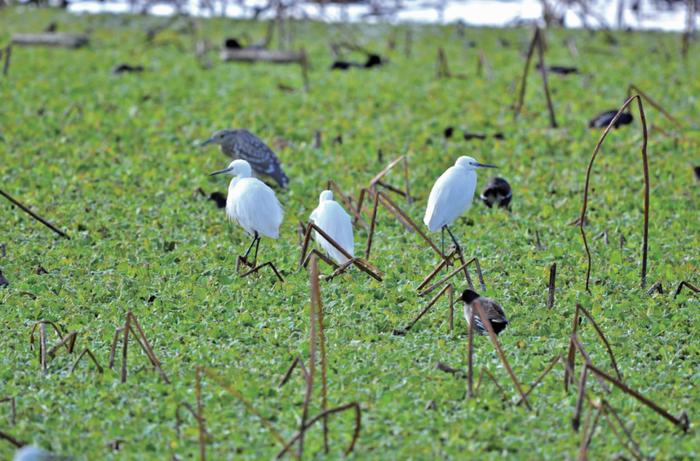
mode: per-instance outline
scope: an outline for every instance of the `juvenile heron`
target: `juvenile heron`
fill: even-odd
[[[246,262],[251,250],[255,245],[255,254],[252,265],[257,261],[258,248],[261,236],[277,239],[279,235],[279,228],[283,218],[283,210],[273,190],[263,182],[251,176],[251,166],[247,161],[238,159],[234,161],[225,169],[214,172],[210,176],[221,174],[229,174],[234,176],[229,185],[226,203],[226,213],[229,219],[236,221],[253,239],[242,259]]]
[[[447,230],[456,247],[457,251],[460,251],[460,246],[448,226],[452,224],[459,216],[470,208],[472,204],[476,187],[477,179],[476,168],[497,168],[492,165],[482,164],[467,156],[460,156],[454,165],[446,170],[436,181],[430,193],[424,218],[424,222],[432,233],[441,229],[443,246],[444,248],[444,231]]]
[[[478,301],[497,335],[506,328],[508,321],[502,307],[497,303],[489,298],[483,297],[471,289],[466,289],[462,294],[460,298],[464,303],[464,315],[468,325],[472,313],[472,309],[475,309],[473,302]],[[476,331],[482,334],[487,331],[477,310],[474,313],[474,327]]]
[[[354,256],[354,240],[352,222],[351,218],[338,202],[333,200],[333,196],[332,191],[328,190],[321,191],[318,207],[311,213],[310,218],[315,224],[352,256]],[[347,262],[348,258],[344,255],[324,238],[316,233],[315,238],[318,243],[326,252],[329,256],[341,265]]]
[[[205,146],[211,144],[219,144],[223,153],[234,159],[241,159],[247,161],[256,175],[263,176],[268,176],[275,180],[280,187],[285,188],[287,187],[289,180],[282,168],[280,161],[272,150],[259,138],[247,130],[243,129],[237,129],[233,130],[221,130],[216,132],[200,146]]]

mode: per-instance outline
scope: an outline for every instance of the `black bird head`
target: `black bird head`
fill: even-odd
[[[480,295],[476,292],[470,289],[467,289],[463,291],[463,292],[460,299],[464,302],[468,304],[472,302],[476,299],[480,297]]]

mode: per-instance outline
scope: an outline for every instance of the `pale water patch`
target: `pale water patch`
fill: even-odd
[[[542,16],[542,2],[538,0],[464,0],[462,1],[447,1],[444,9],[440,10],[433,7],[425,6],[423,2],[403,9],[389,16],[377,17],[368,15],[369,11],[368,5],[327,5],[322,8],[316,4],[304,3],[294,7],[292,16],[330,22],[379,22],[402,23],[410,22],[423,23],[448,23],[461,21],[468,25],[499,27],[530,21],[538,21]],[[627,7],[623,15],[623,27],[646,30],[683,31],[686,27],[686,13],[684,5],[679,4],[669,9],[662,9],[649,0],[642,0],[640,16]],[[140,13],[140,6],[134,7],[129,1],[108,0],[71,3],[68,10],[77,13]],[[598,0],[591,9],[611,27],[617,27],[618,2],[610,0]],[[214,15],[219,16],[223,15],[234,18],[251,17],[251,7],[267,5],[267,0],[248,0],[246,10],[235,4],[227,4],[224,12],[217,3]],[[183,10],[196,16],[207,17],[212,16],[212,9],[205,7],[200,0],[188,0]],[[165,16],[174,14],[177,10],[169,3],[155,3],[149,10],[149,14]],[[567,10],[564,16],[566,26],[576,28],[583,27],[581,18],[574,7]],[[587,20],[589,26],[598,27],[599,22],[589,16]],[[269,13],[262,17],[271,17]]]

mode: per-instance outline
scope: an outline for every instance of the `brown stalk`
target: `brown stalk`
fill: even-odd
[[[582,368],[578,386],[578,395],[576,403],[574,415],[572,419],[572,427],[577,433],[580,425],[580,419],[583,408],[583,403],[585,395],[585,389],[587,377],[588,369],[588,364],[584,364]]]
[[[3,67],[3,76],[5,77],[8,75],[10,66],[12,50],[12,45],[10,44],[5,47],[4,57],[5,56]]]
[[[67,334],[59,343],[55,345],[50,349],[48,351],[48,356],[53,358],[58,350],[61,346],[65,346],[69,354],[73,352],[73,351],[78,332],[74,331]]]
[[[163,379],[166,383],[170,384],[170,381],[165,372],[162,370],[160,361],[157,358],[138,320],[130,310],[127,314],[127,317],[131,317],[133,323],[136,327],[138,333],[135,333],[135,337],[139,335],[142,342],[139,343],[151,362],[154,367],[159,373]]]
[[[627,92],[627,97],[630,98],[635,91],[641,98],[642,98],[650,105],[661,112],[666,118],[670,121],[679,129],[683,129],[683,124],[677,119],[671,115],[668,111],[664,109],[662,105],[650,97],[647,94],[634,84],[629,84]]]
[[[556,272],[557,266],[556,262],[550,266],[549,277],[548,291],[547,308],[551,309],[554,305],[555,295],[555,290]]]
[[[487,80],[493,80],[493,71],[492,67],[483,50],[479,50],[479,53],[477,63],[477,73],[480,77],[485,69],[485,71]]]
[[[519,95],[516,104],[514,108],[514,118],[518,117],[521,111],[524,104],[524,99],[527,81],[527,77],[529,72],[531,60],[535,49],[536,42],[539,36],[539,30],[537,27],[528,48],[526,60],[521,79]]]
[[[445,53],[442,47],[439,47],[437,51],[436,76],[437,79],[448,78],[452,77],[450,72],[449,67]]]
[[[616,411],[606,400],[602,400],[602,405],[604,412],[603,414],[614,434],[626,450],[627,449],[636,459],[641,460],[645,458],[644,457],[639,446],[633,438]],[[611,420],[608,415],[612,415],[615,421],[619,425],[627,439],[627,441],[625,441],[615,428],[615,424]]]
[[[456,249],[451,252],[443,259],[441,259],[440,263],[428,274],[417,288],[417,291],[421,291],[435,276],[438,273],[442,270],[442,268],[449,264],[451,260],[456,253]]]
[[[202,369],[198,366],[196,370],[195,389],[195,393],[197,409],[196,414],[190,410],[194,415],[198,423],[198,435],[199,447],[200,461],[206,461],[206,432],[203,402],[202,401],[202,391],[201,387]]]
[[[573,338],[577,332],[580,318],[579,311],[579,304],[577,304],[572,323],[572,330],[570,334],[570,338],[566,362],[565,363],[564,388],[567,393],[569,384],[573,383],[573,374],[575,371],[575,356],[576,350]]]
[[[550,124],[551,128],[557,128],[557,124],[548,83],[546,67],[544,61],[544,48],[542,34],[541,30],[538,27],[535,32],[537,36],[537,42],[538,58],[542,81],[547,103],[550,119]]]
[[[444,287],[439,291],[410,323],[402,329],[393,330],[395,335],[404,335],[415,325],[452,286],[453,285],[449,284]],[[449,331],[452,331],[451,327]]]
[[[478,394],[482,381],[484,373],[488,377],[497,388],[501,394],[503,401],[509,400],[507,394],[503,388],[498,382],[492,373],[486,368],[482,368],[478,379],[474,395]]]
[[[318,323],[318,311],[317,306],[321,301],[318,266],[318,260],[315,256],[311,256],[309,272],[310,294],[310,305],[309,310],[310,314],[309,321],[309,348],[310,352],[309,363],[309,372],[306,381],[306,389],[303,406],[299,432],[299,445],[297,455],[299,459],[303,459],[304,440],[305,432],[304,427],[308,418],[310,402],[312,397],[314,380],[316,368],[316,361],[318,342],[318,333],[317,329]]]
[[[402,155],[391,162],[382,170],[370,180],[368,188],[372,191],[379,182],[382,179],[397,165],[403,161],[403,170],[405,191],[401,191],[407,199],[409,204],[412,203],[412,199],[410,195],[410,186],[408,170],[408,160],[406,156]],[[359,207],[358,211],[362,209]]]
[[[20,448],[26,445],[28,444],[25,442],[20,441],[12,436],[2,431],[0,431],[0,439],[5,440],[17,448]]]
[[[663,286],[661,281],[659,281],[655,283],[644,293],[648,296],[651,296],[653,293],[658,292],[659,294],[663,294],[664,293]]]
[[[320,292],[318,266],[318,262],[314,259],[311,263],[311,272],[310,270],[312,296],[311,297],[312,303],[311,308],[316,310],[316,320],[318,323],[318,337],[320,353],[321,377],[321,382],[322,386],[321,391],[321,403],[322,411],[326,411],[328,407],[327,399],[327,357],[325,343],[325,336],[323,318],[323,307]],[[327,417],[323,417],[323,423],[324,445],[325,452],[328,453],[329,449],[328,442],[328,426]]]
[[[695,293],[696,293],[700,292],[700,289],[699,289],[690,283],[686,281],[681,281],[676,290],[675,291],[673,298],[675,299],[681,292],[683,287],[686,287]]]
[[[588,205],[589,185],[593,164],[602,145],[608,134],[620,116],[635,98],[637,101],[642,123],[643,141],[641,150],[644,176],[644,216],[643,237],[642,258],[641,281],[641,287],[645,288],[646,283],[648,240],[649,202],[649,190],[650,192],[647,153],[648,134],[645,115],[642,100],[639,94],[628,98],[611,121],[604,131],[601,137],[596,145],[586,171],[586,175],[582,208],[581,214],[579,218],[579,226],[587,257],[586,290],[590,291],[589,287],[592,259],[584,228],[586,213]]]
[[[443,259],[444,256],[431,239],[426,235],[424,231],[415,224],[408,215],[385,194],[380,191],[375,192],[379,197],[379,199],[385,207],[401,221],[405,221],[414,231],[418,233],[423,240]]]
[[[130,325],[131,316],[127,314],[125,322],[123,329],[123,340],[122,359],[121,378],[121,382],[125,384],[127,377],[127,368],[128,346],[128,340]]]
[[[592,413],[589,413],[584,429],[582,437],[581,443],[578,454],[578,461],[587,461],[588,457],[588,450],[592,442],[593,437],[598,424],[599,419],[603,411],[603,407],[599,407],[593,418],[593,421],[591,422]]]
[[[39,351],[40,363],[41,369],[45,372],[47,368],[46,347],[46,323],[41,323],[39,327],[39,342],[40,346]]]
[[[582,356],[586,365],[591,365],[592,361],[589,355],[578,338],[576,334],[572,334],[571,339],[576,348]],[[602,378],[595,376],[601,386],[605,391],[609,393],[610,389]],[[570,371],[573,376],[573,369]]]
[[[618,379],[622,381],[623,378],[619,369],[610,345],[602,330],[595,321],[590,313],[584,308],[580,305],[577,304],[577,311],[583,313],[592,324],[597,333],[599,337],[603,342],[606,348],[614,369]]]
[[[479,316],[487,330],[493,344],[501,360],[523,401],[528,410],[532,409],[523,390],[517,378],[509,364],[501,347],[496,334],[481,304],[477,299],[472,303],[478,311]]]
[[[51,223],[32,211],[27,207],[18,201],[2,190],[0,188],[0,195],[4,196],[8,200],[20,209],[59,235],[68,239],[71,239],[68,235],[56,227]]]
[[[449,305],[449,328],[451,334],[454,328],[454,286],[451,284],[448,285],[449,289],[448,291]]]
[[[474,323],[474,310],[472,309],[470,313],[470,316],[468,324],[468,345],[467,350],[468,354],[467,361],[467,397],[472,398],[475,396],[473,384],[473,341],[474,331],[473,327]]]
[[[366,248],[365,257],[369,261],[373,238],[376,225],[376,220],[379,202],[379,195],[374,193],[374,201],[372,211],[369,233]],[[361,193],[360,199],[358,207],[362,205],[362,202],[366,189],[363,189]]]
[[[544,378],[554,367],[561,359],[561,355],[557,355],[549,364],[536,380],[530,385],[529,389],[525,393],[525,397],[529,396],[532,391],[539,385]],[[521,405],[523,401],[521,397],[516,404],[516,406]]]
[[[70,370],[71,375],[74,372],[82,358],[87,355],[91,360],[97,369],[98,373],[103,373],[103,369],[92,352],[86,347],[79,355]]]
[[[280,381],[278,388],[283,387],[289,380],[294,370],[299,367],[302,372],[303,377],[305,382],[309,379],[309,373],[302,360],[300,356],[296,356],[290,365]]]
[[[350,265],[354,265],[359,269],[378,281],[382,281],[382,278],[377,269],[373,267],[370,263],[360,258],[355,258],[349,253],[339,244],[324,231],[311,221],[306,227],[306,232],[300,260],[300,266],[304,266],[310,261],[306,254],[310,241],[312,231],[316,232],[336,249],[344,256],[348,259],[348,262],[338,268],[330,278],[332,278],[345,271]],[[326,261],[326,257],[322,257],[323,260]],[[330,264],[337,267],[335,263]],[[317,257],[320,254],[316,252]]]
[[[5,398],[0,398],[0,404],[4,403],[8,403],[10,407],[10,424],[15,426],[16,422],[16,401],[15,397],[3,397]]]
[[[117,345],[118,345],[119,337],[123,330],[123,327],[117,327],[115,331],[111,345],[110,349],[109,364],[109,368],[112,369],[114,365]]]
[[[269,420],[256,410],[253,406],[240,392],[225,381],[222,377],[212,370],[200,366],[201,373],[211,379],[223,389],[243,404],[247,411],[256,416],[272,435],[277,442],[284,446],[285,444],[285,440],[281,435],[272,425]]]
[[[301,437],[304,432],[317,422],[327,417],[332,414],[347,411],[351,409],[355,410],[355,427],[352,439],[349,446],[345,450],[346,455],[353,451],[361,429],[361,410],[359,405],[356,401],[346,404],[323,411],[307,421],[303,428],[288,441],[284,445],[283,449],[277,454],[276,459],[280,459],[289,449],[294,442]]]
[[[687,432],[689,428],[689,421],[687,413],[683,412],[679,418],[672,415],[667,411],[649,399],[645,397],[635,390],[630,388],[617,379],[607,374],[593,365],[589,363],[585,365],[585,367],[601,378],[609,382],[626,394],[631,396],[653,410],[660,415],[674,424],[685,432]]]
[[[305,92],[308,93],[310,88],[309,78],[308,73],[309,66],[308,57],[306,51],[302,48],[300,52],[301,58],[300,63],[302,79],[303,79],[303,87]]]
[[[447,275],[433,284],[419,292],[419,296],[424,296],[428,294],[437,288],[442,285],[453,277],[460,272],[466,269],[470,264],[474,263],[477,265],[477,272],[480,273],[480,267],[476,264],[477,258],[473,257],[468,261],[464,263],[455,269]],[[479,276],[480,280],[484,280],[482,276]],[[473,288],[473,286],[470,282],[470,288]],[[468,283],[471,281],[468,279]]]
[[[332,180],[328,180],[327,185],[329,190],[332,190],[338,197],[348,211],[353,215],[354,219],[354,223],[358,223],[367,230],[369,226],[366,221],[363,220],[361,216],[353,205],[350,197],[346,195],[338,185]]]

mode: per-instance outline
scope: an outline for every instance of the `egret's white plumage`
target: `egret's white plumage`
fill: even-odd
[[[352,256],[354,256],[354,240],[351,216],[344,210],[340,204],[333,200],[333,193],[327,189],[320,193],[319,206],[311,213],[310,218],[315,224]],[[325,239],[316,232],[315,239],[331,258],[340,264],[346,263],[349,259],[339,251]]]
[[[63,459],[68,459],[53,454],[38,447],[32,445],[28,445],[18,449],[14,454],[13,461],[55,461]]]
[[[471,207],[476,187],[477,179],[476,168],[491,167],[494,166],[481,164],[471,157],[462,156],[457,159],[454,165],[446,170],[436,181],[430,193],[424,218],[424,222],[430,231],[438,231],[451,224],[463,213]]]
[[[259,179],[252,177],[251,167],[247,161],[238,159],[230,163],[229,167],[213,174],[229,173],[234,176],[229,185],[226,206],[227,216],[238,223],[247,233],[253,236],[257,235],[275,238],[279,237],[279,228],[283,219],[283,210],[273,190]]]

